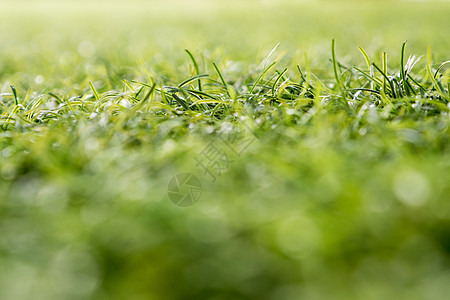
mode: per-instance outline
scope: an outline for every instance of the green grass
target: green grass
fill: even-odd
[[[0,299],[431,299],[440,299],[449,292],[450,237],[449,42],[448,36],[450,3],[442,1],[415,2],[397,1],[319,1],[291,2],[237,1],[227,4],[217,1],[169,2],[88,2],[21,1],[0,4],[0,163]],[[193,173],[202,183],[201,199],[186,209],[173,204],[167,195],[168,183],[178,173]],[[219,169],[212,168],[214,177],[199,166],[198,160],[207,159],[211,145],[220,153]],[[224,138],[243,151],[236,155],[224,142]]]

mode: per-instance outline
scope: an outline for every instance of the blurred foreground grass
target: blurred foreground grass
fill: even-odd
[[[449,253],[450,249],[450,182],[448,66],[438,69],[439,65],[450,57],[448,36],[450,4],[445,2],[351,1],[313,1],[305,2],[235,1],[227,4],[216,1],[118,2],[0,2],[0,87],[1,117],[0,147],[0,299],[441,299],[450,293]],[[244,122],[258,138],[239,155],[227,152],[224,170],[216,173],[216,182],[195,161],[208,146],[226,147],[220,137]],[[167,198],[167,185],[173,176],[182,172],[194,173],[201,181],[204,190],[199,202],[188,208],[176,207]],[[382,68],[381,53],[388,50],[387,74],[394,87],[390,87],[378,71],[372,76],[357,46],[363,46],[372,61]],[[400,46],[408,39],[405,64],[410,53],[425,56],[402,78]],[[331,38],[337,38],[337,67],[339,83],[335,79],[330,48]],[[189,49],[198,65],[198,73],[184,49]],[[278,42],[282,45],[268,58],[269,53]],[[427,45],[434,51],[427,57]],[[266,70],[273,60],[278,64]]]

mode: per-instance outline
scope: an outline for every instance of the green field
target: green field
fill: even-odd
[[[450,294],[450,72],[450,1],[217,1],[85,1],[0,1],[0,300],[39,299],[281,299],[443,299]]]

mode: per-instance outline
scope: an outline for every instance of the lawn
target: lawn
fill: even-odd
[[[449,1],[215,1],[79,1],[0,1],[0,299],[287,299],[442,299],[450,293],[450,77]]]

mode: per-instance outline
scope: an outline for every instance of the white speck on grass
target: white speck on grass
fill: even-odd
[[[39,75],[35,77],[35,83],[41,85],[39,84],[43,84],[45,80],[43,76],[41,75]]]
[[[169,139],[163,143],[162,148],[164,153],[172,153],[176,148],[176,144],[173,140]]]
[[[58,107],[58,105],[56,101],[54,100],[50,100],[46,103],[46,107],[49,109],[54,109]]]
[[[94,44],[93,44],[89,41],[83,41],[79,44],[78,49],[78,51],[81,56],[87,58],[88,58],[94,55],[96,50],[96,48]]]
[[[206,128],[206,132],[209,134],[212,134],[214,131],[214,127],[213,126],[209,126]]]
[[[1,156],[5,158],[9,158],[11,156],[13,152],[11,148],[9,147],[1,151]]]
[[[131,105],[129,101],[125,99],[123,99],[120,101],[120,105],[125,108],[130,109],[131,107]]]
[[[288,115],[294,115],[296,112],[296,110],[292,109],[287,109],[286,112]]]
[[[430,184],[427,178],[421,173],[417,171],[413,170],[403,170],[396,174],[394,178],[393,185],[393,192],[400,202],[408,206],[414,207],[418,207],[424,205],[428,200],[430,196],[431,190]]]

